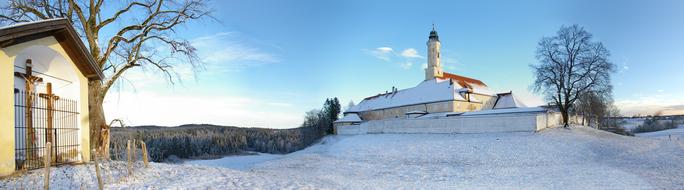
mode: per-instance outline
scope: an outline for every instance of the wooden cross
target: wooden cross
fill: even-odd
[[[47,119],[46,138],[46,142],[50,142],[57,147],[57,145],[53,140],[53,133],[52,129],[53,129],[54,107],[54,102],[58,100],[59,96],[54,95],[52,92],[52,83],[48,82],[47,85],[47,93],[41,93],[38,95],[42,98],[48,99],[47,100]]]
[[[33,128],[33,114],[32,110],[33,106],[34,92],[35,83],[42,82],[43,80],[42,78],[38,77],[32,75],[32,63],[31,59],[27,59],[26,64],[25,73],[14,72],[14,75],[21,78],[25,79],[26,97],[26,110],[25,108],[27,135],[26,147],[29,154],[27,154],[27,160],[29,160],[35,156],[35,150],[32,148],[35,143],[35,132]]]

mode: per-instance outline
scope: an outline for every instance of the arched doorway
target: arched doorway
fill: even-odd
[[[75,162],[79,160],[80,138],[80,124],[78,116],[81,110],[78,104],[80,100],[80,81],[76,72],[76,68],[61,54],[46,46],[31,46],[24,49],[16,56],[14,64],[15,75],[14,79],[15,95],[15,159],[17,169],[33,169],[41,167],[47,142],[52,142],[52,161],[57,164]]]

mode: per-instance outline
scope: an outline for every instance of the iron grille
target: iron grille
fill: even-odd
[[[43,167],[43,159],[47,141],[51,138],[52,144],[52,163],[56,165],[75,162],[79,160],[80,152],[78,118],[77,105],[77,101],[61,98],[52,101],[51,109],[48,108],[49,100],[40,96],[40,94],[26,92],[15,88],[15,158],[17,170],[24,169],[30,170]],[[30,104],[27,102],[30,98]]]

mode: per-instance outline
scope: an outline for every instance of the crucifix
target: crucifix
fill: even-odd
[[[35,150],[32,148],[35,143],[35,132],[33,128],[33,114],[32,110],[33,106],[33,102],[35,94],[34,93],[35,83],[41,82],[44,80],[40,77],[34,76],[32,74],[32,63],[31,59],[27,59],[26,64],[25,73],[14,72],[14,75],[21,78],[25,79],[26,99],[26,107],[25,111],[27,135],[26,147],[28,152],[26,160],[30,160],[33,157],[35,157]]]
[[[59,96],[54,95],[52,92],[52,83],[48,82],[47,84],[47,88],[46,93],[41,93],[38,95],[42,98],[48,99],[47,100],[47,119],[46,138],[46,142],[51,142],[54,146],[56,151],[57,144],[53,140],[53,133],[52,128],[53,130],[54,106],[54,102],[58,100]]]

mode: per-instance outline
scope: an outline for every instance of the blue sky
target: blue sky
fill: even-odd
[[[122,118],[132,125],[152,124],[165,125],[176,125],[184,123],[207,123],[255,127],[290,128],[300,124],[306,111],[320,107],[326,97],[339,97],[344,107],[350,101],[358,102],[365,97],[389,90],[393,85],[401,89],[411,87],[423,80],[426,49],[425,41],[434,22],[442,44],[442,61],[444,69],[449,72],[481,79],[495,91],[501,92],[511,90],[530,104],[542,104],[541,99],[528,91],[533,79],[529,65],[536,63],[535,54],[536,44],[542,37],[554,35],[561,25],[579,24],[593,34],[595,39],[604,43],[612,53],[610,58],[619,68],[613,76],[614,96],[617,104],[625,114],[652,112],[676,105],[684,105],[684,75],[684,5],[684,1],[415,1],[276,1],[247,0],[243,1],[211,1],[216,21],[208,19],[186,25],[179,30],[178,36],[191,40],[205,63],[205,67],[194,74],[186,67],[179,67],[177,71],[183,80],[182,84],[170,85],[150,70],[144,72],[137,70],[126,74],[127,82],[123,82],[108,95],[106,106],[108,119]]]

